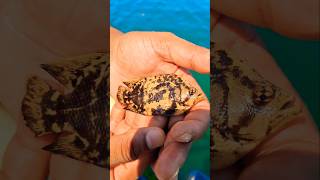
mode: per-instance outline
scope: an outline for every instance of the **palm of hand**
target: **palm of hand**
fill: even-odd
[[[200,88],[197,83],[193,78],[181,65],[187,68],[194,68],[195,64],[200,62],[198,58],[196,62],[191,62],[195,56],[195,52],[199,53],[205,51],[202,49],[195,51],[187,51],[186,49],[198,47],[194,45],[176,37],[169,33],[143,32],[131,32],[117,38],[111,45],[111,74],[111,96],[116,97],[117,89],[122,82],[140,77],[158,74],[170,73],[174,73],[183,78],[196,87]],[[153,126],[164,128],[167,122],[164,118],[158,118],[144,116],[128,111],[124,111],[119,117],[111,118],[111,124],[110,128],[113,133],[117,134],[117,132],[124,133],[132,129]],[[183,129],[187,129],[193,126],[199,126],[197,136],[206,130],[209,117],[209,103],[205,100],[194,106],[186,117],[181,116],[168,119],[170,121],[175,122],[183,120],[188,121],[190,126],[183,127],[184,123],[178,128],[169,132],[166,139],[165,145],[175,141],[171,135]],[[188,151],[190,145],[178,145],[173,143],[173,146],[163,149],[157,161],[160,160],[155,167],[155,171],[158,171],[158,175],[161,174],[165,177],[170,176],[176,171],[176,166],[180,166]],[[113,170],[114,176],[129,173],[130,168],[123,168],[129,166],[133,169],[139,169],[138,166],[143,167],[150,162],[150,158],[151,154],[147,154],[135,161],[117,166]],[[179,150],[182,155],[174,166],[167,171],[158,167],[166,167],[162,165],[167,163],[172,154],[178,154]],[[204,52],[202,62],[209,63],[204,60],[209,59]],[[116,105],[114,108],[122,109]],[[173,127],[172,123],[169,127]],[[125,118],[119,118],[125,116]]]
[[[112,45],[111,54],[111,71],[116,71],[111,73],[111,84],[116,84],[111,87],[111,94],[115,98],[116,89],[121,83],[123,80],[129,80],[144,76],[167,73],[176,73],[178,66],[164,61],[162,57],[157,52],[152,43],[155,42],[159,43],[157,39],[162,37],[154,37],[152,33],[128,33]],[[164,127],[166,123],[165,118],[162,118],[158,121],[151,117],[144,116],[128,111],[123,110],[120,115],[115,115],[122,117],[120,121],[118,117],[114,118],[111,118],[110,127],[111,134],[116,135],[127,132],[131,130],[151,126]],[[149,164],[151,159],[150,160],[151,154],[147,154],[134,161],[118,165],[112,169],[111,175],[115,177],[125,177],[129,175],[133,175],[138,176],[137,169],[139,169],[138,172],[142,172],[143,168],[137,168],[142,164]],[[121,107],[116,104],[113,108],[120,113]],[[146,166],[142,165],[145,169]]]
[[[135,79],[140,77],[158,74],[171,73],[175,73],[178,69],[182,70],[178,66],[168,61],[169,55],[170,57],[168,46],[168,35],[170,34],[164,33],[144,33],[133,32],[125,34],[121,37],[112,45],[111,54],[111,69],[114,73],[111,72],[111,78],[112,84],[116,84],[111,88],[111,95],[115,97],[116,88],[120,85],[122,81]],[[184,72],[183,75],[187,75]]]

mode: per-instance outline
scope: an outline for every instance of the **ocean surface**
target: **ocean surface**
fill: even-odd
[[[133,1],[125,0],[111,0],[110,5],[110,21],[112,26],[124,32],[133,31],[166,31],[171,32],[182,38],[204,47],[209,48],[210,32],[209,26],[210,22],[210,0],[177,0],[173,1],[165,0],[137,0]],[[320,73],[319,69],[320,63],[319,41],[308,41],[296,40],[287,38],[265,29],[256,28],[257,33],[260,35],[265,44],[267,49],[273,56],[307,105],[318,126],[320,125],[319,116],[320,112],[319,105],[319,94],[320,90],[319,81]],[[202,138],[194,143],[187,160],[185,164],[180,171],[179,179],[185,179],[191,170],[199,170],[208,175],[210,167],[209,134],[209,129]],[[209,76],[192,72],[194,76],[207,96],[209,97],[210,86],[209,81]],[[149,169],[145,174],[149,179],[153,179],[154,177]]]

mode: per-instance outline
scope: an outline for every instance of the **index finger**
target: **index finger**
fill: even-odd
[[[210,53],[209,49],[199,46],[185,40],[174,35],[170,33],[162,33],[164,41],[159,43],[155,43],[154,46],[155,50],[162,59],[166,62],[172,63],[184,68],[193,70],[200,73],[210,73]]]
[[[209,103],[206,101],[202,101],[194,106],[191,110],[189,114],[181,121],[177,122],[170,130],[168,134],[168,136],[172,137],[172,141],[182,142],[183,143],[187,143],[193,140],[201,138],[202,134],[207,130],[209,126],[210,114],[210,110]]]
[[[185,161],[187,157],[188,152],[191,146],[191,140],[199,139],[208,127],[210,118],[210,106],[208,100],[204,99],[193,106],[188,114],[184,118],[181,116],[171,117],[169,121],[169,126],[172,126],[168,133],[163,149],[153,167],[154,170],[158,177],[159,178],[167,179],[171,179],[176,178],[178,173],[179,169]],[[188,82],[197,87],[201,90],[201,89],[191,75],[180,69],[175,73],[177,74],[188,81]],[[173,125],[170,123],[174,120]]]
[[[174,124],[170,130],[168,134],[171,140],[166,142],[166,144],[171,143],[171,141],[182,142],[185,143],[185,142],[189,142],[196,139],[199,139],[208,127],[209,122],[210,118],[210,105],[207,99],[205,97],[205,99],[201,101],[196,104],[191,108],[189,113],[184,117],[182,121],[179,121]],[[204,93],[201,88],[197,83],[195,79],[192,76],[192,75],[182,70],[178,69],[176,73],[177,74],[188,81],[190,83],[196,87],[204,94]],[[171,117],[169,121],[173,118],[175,117]]]

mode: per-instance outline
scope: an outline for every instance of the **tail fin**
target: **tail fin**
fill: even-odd
[[[55,90],[42,80],[34,76],[29,79],[27,83],[26,94],[24,97],[22,104],[22,113],[27,126],[38,136],[50,133],[58,133],[62,131],[64,124],[63,119],[59,115],[58,111],[57,111],[59,103],[59,99],[61,98],[61,94]]]
[[[128,92],[127,88],[123,86],[119,86],[117,93],[117,98],[120,103],[124,106],[126,106],[126,100],[128,97]]]
[[[74,159],[94,164],[101,167],[107,167],[107,162],[105,158],[106,149],[107,147],[106,146],[101,148],[93,149],[91,144],[88,141],[77,134],[68,134],[64,135],[60,135],[57,139],[56,141],[51,144],[44,147],[43,149],[49,151],[53,153],[64,155]]]

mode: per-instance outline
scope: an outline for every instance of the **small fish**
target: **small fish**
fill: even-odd
[[[35,76],[29,78],[27,82],[27,90],[22,103],[22,113],[27,126],[34,132],[36,136],[41,136],[47,134],[56,134],[57,138],[53,143],[46,146],[42,149],[55,153],[96,165],[104,168],[108,168],[108,147],[109,139],[107,131],[108,130],[109,108],[109,66],[108,55],[104,53],[95,53],[87,55],[65,59],[53,64],[45,64],[40,66],[65,87],[66,92],[60,92],[53,88],[45,81],[39,77]]]
[[[211,95],[212,99],[211,104],[211,150],[212,168],[213,170],[225,168],[233,164],[246,155],[262,142],[268,134],[272,133],[283,126],[293,117],[297,115],[302,111],[294,96],[273,84],[260,75],[260,74],[250,67],[246,61],[234,58],[224,50],[216,50],[212,42],[211,47]]]
[[[194,105],[198,102],[204,99],[203,93],[196,88],[190,85],[180,77],[174,74],[164,74],[153,76],[145,77],[136,80],[123,82],[127,87],[121,86],[118,89],[117,97],[119,102],[128,110],[141,114],[148,116],[156,115],[167,116],[179,115],[183,114],[189,110]]]

